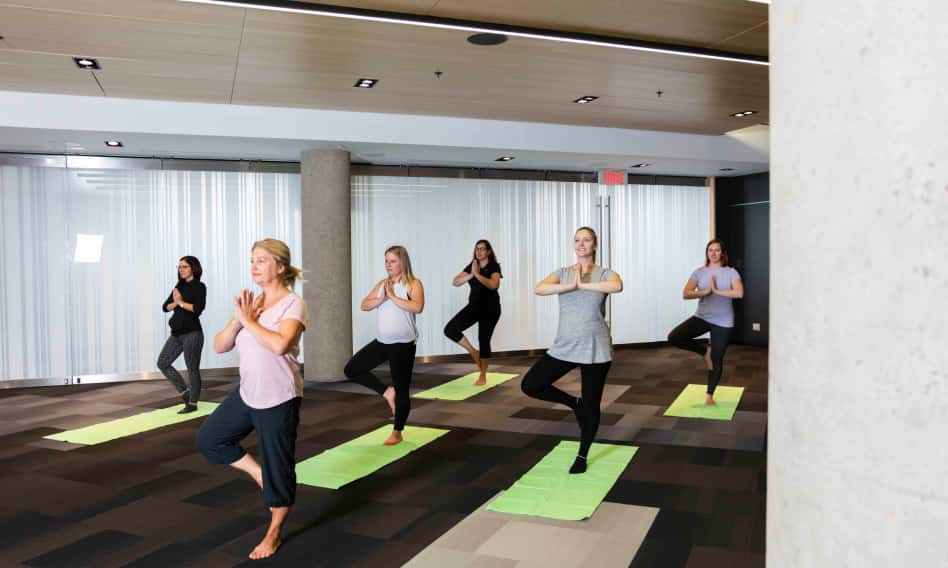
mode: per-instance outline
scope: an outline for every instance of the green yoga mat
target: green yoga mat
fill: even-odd
[[[403,441],[393,446],[382,445],[392,431],[391,426],[383,426],[371,432],[300,462],[296,466],[297,482],[301,484],[332,489],[337,489],[351,482],[366,476],[448,433],[450,430],[422,427],[406,426],[403,432]]]
[[[449,400],[455,401],[467,399],[514,378],[518,376],[517,374],[503,373],[487,373],[487,384],[480,386],[472,385],[480,373],[474,372],[414,395],[414,398]]]
[[[150,411],[127,417],[46,436],[43,438],[52,440],[85,445],[94,445],[152,430],[170,425],[184,422],[208,415],[216,409],[219,404],[210,402],[198,402],[198,410],[185,414],[177,414],[183,405],[179,404],[171,407]]]
[[[732,420],[745,387],[717,386],[714,396],[716,405],[705,405],[707,385],[689,384],[664,413],[665,416],[712,419],[717,420]]]
[[[578,442],[563,441],[507,490],[498,497],[488,506],[488,510],[509,513],[538,516],[562,520],[581,520],[591,517],[639,448],[633,446],[602,444],[593,444],[588,455],[588,468],[585,473],[574,475],[567,473],[578,452]]]

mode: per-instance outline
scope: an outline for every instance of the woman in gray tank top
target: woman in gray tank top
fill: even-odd
[[[704,357],[708,372],[706,399],[707,406],[715,404],[713,396],[722,374],[724,355],[734,327],[734,313],[731,299],[743,298],[744,289],[740,274],[728,264],[728,259],[724,244],[720,239],[712,239],[706,246],[705,264],[694,271],[686,283],[682,294],[684,299],[699,299],[697,313],[680,324],[668,334],[668,341],[674,346],[694,352]],[[710,333],[710,343],[693,339],[706,333]]]
[[[595,231],[588,227],[580,227],[573,236],[577,263],[553,272],[535,286],[535,293],[540,296],[559,295],[559,318],[557,334],[553,344],[525,375],[521,384],[522,391],[531,397],[568,406],[574,411],[581,433],[579,452],[569,472],[575,474],[586,472],[588,451],[595,437],[600,421],[600,405],[606,377],[611,365],[612,349],[610,332],[604,318],[607,294],[622,292],[623,284],[618,274],[595,264],[598,241]],[[581,397],[577,398],[553,386],[556,381],[578,365],[581,372]]]

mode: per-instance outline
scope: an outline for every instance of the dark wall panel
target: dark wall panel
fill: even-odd
[[[717,234],[727,245],[730,262],[741,274],[745,289],[744,299],[735,301],[735,326],[733,342],[767,347],[769,334],[769,224],[770,214],[769,191],[769,173],[746,176],[716,179],[715,208],[715,221]]]

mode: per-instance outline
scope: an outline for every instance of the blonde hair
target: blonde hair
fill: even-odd
[[[401,281],[406,284],[412,284],[416,279],[412,270],[410,258],[407,250],[404,246],[398,245],[394,245],[385,250],[385,254],[391,253],[397,256],[400,261],[402,272]]]
[[[280,275],[283,283],[287,288],[292,288],[298,280],[302,282],[302,270],[291,265],[291,257],[289,247],[281,240],[271,238],[267,238],[255,242],[252,247],[251,252],[256,248],[260,248],[271,254],[274,258],[277,264],[284,267],[284,272]]]

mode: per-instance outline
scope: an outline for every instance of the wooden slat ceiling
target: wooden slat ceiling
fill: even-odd
[[[477,47],[466,42],[467,32],[157,0],[0,0],[0,89],[138,98],[469,117],[717,134],[768,120],[768,67],[517,38],[495,47]],[[583,2],[424,0],[350,0],[332,3],[368,8],[636,38],[766,55],[767,6],[744,0],[589,0]],[[96,57],[102,68],[97,71],[78,70],[70,58],[74,56]],[[359,76],[381,80],[373,90],[351,87]],[[601,97],[590,105],[576,105],[571,101],[586,94]],[[748,108],[761,113],[737,120],[728,115]]]

